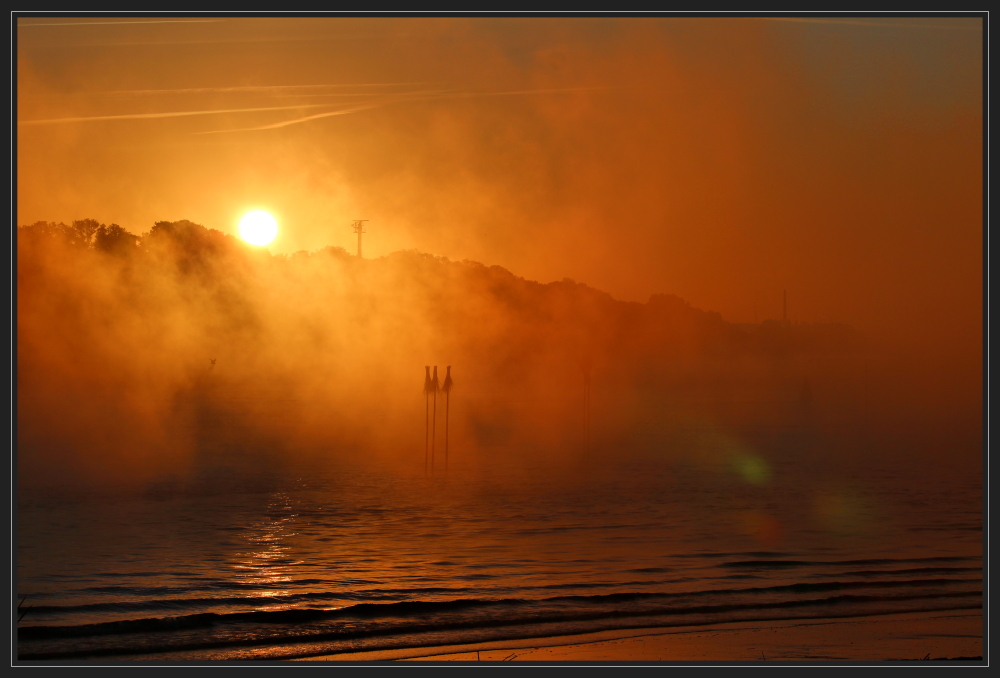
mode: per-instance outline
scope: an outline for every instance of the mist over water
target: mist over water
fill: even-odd
[[[25,226],[18,231],[18,592],[33,604],[21,627],[19,654],[28,658],[115,657],[205,658],[308,656],[354,648],[401,647],[651,625],[964,609],[981,604],[981,475],[973,462],[976,436],[949,436],[965,419],[929,407],[933,397],[901,397],[869,340],[849,325],[772,322],[738,326],[665,293],[631,304],[569,279],[541,285],[499,268],[408,251],[365,261],[336,248],[278,257],[191,222],[161,222],[141,237],[91,221]],[[424,366],[436,366],[442,380],[449,364],[456,384],[448,396],[422,392]],[[927,463],[946,445],[954,465]]]
[[[21,658],[200,659],[308,657],[342,651],[463,643],[645,626],[669,627],[743,620],[810,619],[920,611],[973,610],[982,605],[980,497],[977,478],[906,476],[869,464],[850,473],[832,468],[807,470],[775,449],[764,449],[771,475],[765,484],[752,483],[735,471],[720,474],[656,459],[611,465],[599,474],[577,474],[571,482],[547,464],[495,459],[486,473],[461,460],[433,478],[418,469],[390,474],[352,463],[299,475],[241,477],[237,468],[212,478],[150,485],[141,493],[102,491],[22,502],[19,514],[19,590],[34,606],[19,626]]]
[[[15,488],[19,658],[197,659],[311,657],[353,649],[404,648],[650,626],[674,631],[692,626],[798,620],[897,634],[897,612],[922,630],[906,647],[941,642],[943,656],[982,654],[968,631],[983,603],[983,17],[662,17],[226,17],[172,20],[17,17],[17,297]],[[868,636],[805,649],[779,632],[789,659],[878,657],[883,646]],[[233,237],[248,213],[268,227],[254,246]],[[348,223],[364,218],[364,249]]]
[[[525,280],[503,269],[408,251],[364,261],[335,248],[278,257],[191,222],[161,222],[147,235],[112,246],[107,239],[73,240],[74,228],[43,224],[20,229],[18,255],[18,462],[21,487],[55,482],[140,483],[199,472],[229,459],[242,468],[260,467],[268,475],[289,464],[361,459],[388,472],[426,464],[432,446],[437,464],[443,461],[446,396],[425,397],[421,389],[423,366],[453,367],[456,386],[447,403],[449,448],[467,459],[525,458],[563,464],[565,473],[611,466],[630,457],[658,456],[706,467],[751,454],[755,439],[789,425],[802,434],[795,444],[797,457],[875,457],[918,466],[936,457],[935,447],[949,445],[951,463],[977,465],[980,412],[939,406],[933,381],[914,389],[911,365],[892,366],[889,352],[847,325],[769,322],[737,326],[668,294],[654,294],[646,304],[616,301],[607,294],[570,280],[545,284]],[[427,419],[436,410],[434,445],[428,445]],[[591,381],[589,408],[583,398],[588,373]]]

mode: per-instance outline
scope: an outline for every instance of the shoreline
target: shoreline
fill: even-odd
[[[309,662],[352,662],[409,661],[452,662],[641,662],[734,662],[759,663],[771,661],[844,662],[869,662],[957,659],[983,656],[983,617],[980,611],[955,610],[841,618],[750,622],[730,622],[710,625],[661,628],[620,629],[586,634],[415,648],[340,653],[290,660]]]

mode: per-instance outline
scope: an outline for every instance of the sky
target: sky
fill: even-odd
[[[363,254],[373,258],[406,249],[503,266],[519,276],[545,283],[569,277],[625,300],[644,302],[654,293],[670,293],[741,324],[781,316],[784,289],[792,322],[846,322],[900,354],[935,365],[941,378],[973,398],[982,369],[983,193],[982,22],[977,18],[103,18],[18,18],[17,39],[17,224],[92,218],[142,234],[157,221],[185,219],[235,235],[240,216],[254,208],[274,213],[282,229],[269,250],[286,254],[336,245],[354,251],[353,219],[368,219]]]
[[[121,627],[128,605],[144,616],[165,601],[142,601],[144,591],[184,590],[147,583],[121,607],[135,576],[237,579],[239,597],[255,582],[314,587],[299,597],[311,606],[340,572],[361,572],[374,587],[383,564],[444,600],[491,578],[500,593],[529,580],[528,599],[557,594],[562,575],[636,588],[638,573],[665,573],[690,590],[690,560],[638,569],[633,558],[711,555],[711,538],[739,561],[712,563],[764,571],[758,558],[846,555],[842,563],[914,563],[965,547],[978,533],[975,483],[985,468],[983,387],[984,215],[983,20],[979,18],[383,17],[371,18],[57,17],[16,18],[16,477],[21,594],[80,598],[66,582],[125,576],[114,605],[48,605],[47,629],[60,608]],[[274,215],[280,231],[264,251],[238,239],[240,218],[255,209]],[[311,557],[333,578],[291,580]],[[366,219],[362,260],[351,222]],[[475,568],[474,581],[449,574],[448,565]],[[457,588],[427,588],[432,575],[456,582]],[[543,513],[562,521],[552,529],[533,525]],[[76,653],[74,638],[54,639]]]

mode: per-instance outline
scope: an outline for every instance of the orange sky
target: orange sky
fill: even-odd
[[[142,234],[156,221],[186,219],[234,234],[240,215],[256,207],[275,213],[283,229],[270,250],[285,253],[337,244],[354,251],[350,220],[367,217],[366,257],[408,248],[501,266],[542,283],[570,276],[622,299],[646,301],[651,293],[670,292],[737,323],[779,317],[785,287],[793,321],[842,321],[970,376],[981,373],[982,281],[982,36],[980,19],[926,19],[374,18],[161,20],[84,18],[18,19],[18,224],[92,217]]]

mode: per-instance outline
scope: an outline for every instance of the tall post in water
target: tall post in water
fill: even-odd
[[[445,469],[448,470],[449,450],[449,425],[450,403],[450,392],[453,386],[453,382],[450,371],[452,366],[447,366],[445,379],[442,386],[442,390],[445,394],[446,400],[446,413],[445,436]]]
[[[430,409],[430,395],[432,391],[432,382],[430,374],[430,366],[425,366],[425,380],[423,389],[425,394],[425,476],[428,470],[429,454],[429,443],[430,423],[429,419]]]
[[[353,232],[358,235],[358,253],[357,255],[360,260],[362,257],[362,234],[367,232],[363,230],[363,223],[369,220],[354,220],[352,224]]]
[[[436,398],[437,394],[440,389],[440,385],[437,372],[437,365],[433,369],[433,374],[431,382],[431,389],[433,397],[433,413],[431,423],[431,473],[433,474],[435,458],[436,432]]]
[[[584,379],[584,393],[583,404],[585,444],[585,450],[589,455],[590,449],[591,428],[590,415],[591,393],[591,365],[589,359],[584,358],[581,362],[581,367]]]

